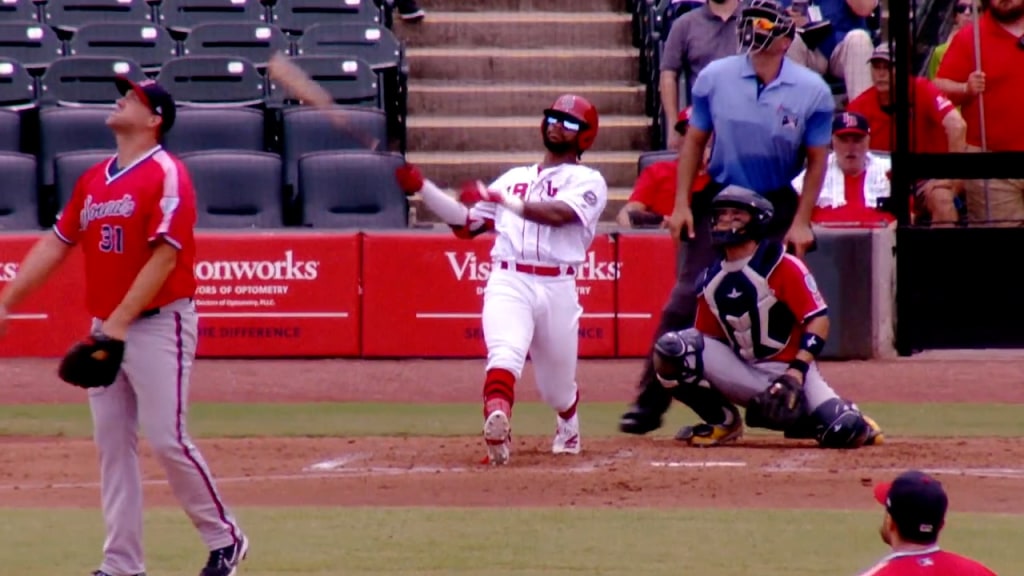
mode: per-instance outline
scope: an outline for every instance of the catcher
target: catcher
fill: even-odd
[[[883,436],[878,424],[860,412],[856,405],[839,397],[824,380],[814,361],[825,345],[829,329],[828,309],[811,273],[798,259],[786,253],[782,243],[765,239],[765,228],[775,212],[771,203],[753,191],[730,185],[712,199],[712,243],[725,255],[706,270],[700,287],[695,328],[666,333],[656,341],[653,360],[659,381],[675,396],[686,393],[686,387],[706,385],[722,400],[698,408],[704,423],[682,427],[675,438],[694,446],[713,446],[740,439],[745,426],[735,405],[746,407],[745,425],[784,432],[787,438],[815,439],[823,448],[851,448],[881,443]]]

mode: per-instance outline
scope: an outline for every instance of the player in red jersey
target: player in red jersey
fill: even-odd
[[[211,473],[185,429],[189,380],[197,343],[198,318],[193,301],[196,284],[194,273],[196,208],[195,191],[185,166],[160,146],[161,137],[173,126],[176,105],[167,91],[153,81],[136,84],[120,77],[116,83],[122,95],[106,122],[116,136],[117,154],[88,169],[77,181],[71,197],[50,234],[38,241],[19,268],[19,273],[0,297],[0,331],[5,323],[7,313],[48,278],[75,246],[81,246],[85,259],[87,307],[94,319],[92,330],[125,342],[125,356],[117,380],[109,387],[88,390],[101,471],[101,498],[107,533],[102,564],[93,576],[130,576],[145,573],[142,544],[143,497],[137,449],[137,427],[141,427],[167,475],[169,485],[211,552],[200,576],[234,576],[249,544],[218,492]]]
[[[891,482],[878,484],[874,490],[875,499],[887,509],[880,530],[881,539],[893,550],[873,567],[860,576],[996,576],[994,572],[977,561],[954,553],[941,550],[938,544],[939,534],[943,528],[948,505],[948,497],[939,481],[920,471],[908,470]]]
[[[876,423],[859,411],[855,404],[839,397],[821,375],[815,360],[825,347],[829,326],[826,304],[811,273],[799,259],[786,253],[783,243],[765,238],[774,210],[772,204],[753,191],[730,185],[712,199],[712,242],[724,255],[705,271],[698,298],[695,328],[666,333],[656,341],[653,361],[659,380],[677,400],[706,381],[710,390],[721,395],[720,408],[707,409],[698,414],[705,422],[682,428],[675,438],[692,446],[710,446],[735,441],[742,436],[743,422],[735,405],[746,406],[747,424],[784,431],[787,438],[813,438],[824,448],[852,448],[882,442],[882,434]],[[781,384],[787,385],[805,408],[794,420],[784,424],[762,417],[752,419],[752,403]]]

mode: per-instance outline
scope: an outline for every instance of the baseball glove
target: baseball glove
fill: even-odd
[[[123,360],[125,345],[123,341],[98,333],[89,336],[73,345],[61,361],[58,372],[61,379],[68,383],[85,389],[110,386],[115,381]]]
[[[769,387],[751,399],[746,409],[746,415],[745,419],[747,426],[783,431],[789,429],[804,417],[807,409],[805,396],[801,384],[794,378],[786,373],[777,378]]]

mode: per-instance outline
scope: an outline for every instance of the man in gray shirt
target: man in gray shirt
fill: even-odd
[[[660,66],[659,89],[665,116],[665,126],[675,126],[678,112],[681,108],[679,98],[679,78],[681,73],[685,74],[687,97],[697,76],[703,68],[716,59],[737,54],[739,50],[737,28],[741,0],[709,0],[705,3],[676,19],[672,26],[664,47]],[[677,148],[679,134],[670,129],[667,149]]]

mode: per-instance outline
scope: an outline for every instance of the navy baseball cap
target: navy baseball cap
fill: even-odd
[[[176,106],[172,96],[159,84],[153,80],[148,79],[137,83],[123,76],[118,76],[114,80],[118,90],[122,96],[130,91],[134,91],[141,102],[147,105],[154,114],[161,117],[161,134],[167,133],[173,125],[176,117]]]
[[[910,470],[905,472],[892,481],[878,484],[874,489],[875,499],[884,506],[898,528],[901,537],[915,542],[928,543],[936,541],[943,526],[948,506],[948,498],[941,483],[936,479],[920,471]]]
[[[843,112],[836,115],[833,120],[832,127],[832,135],[839,135],[848,134],[865,135],[870,135],[870,126],[867,118],[860,114],[851,112]]]

